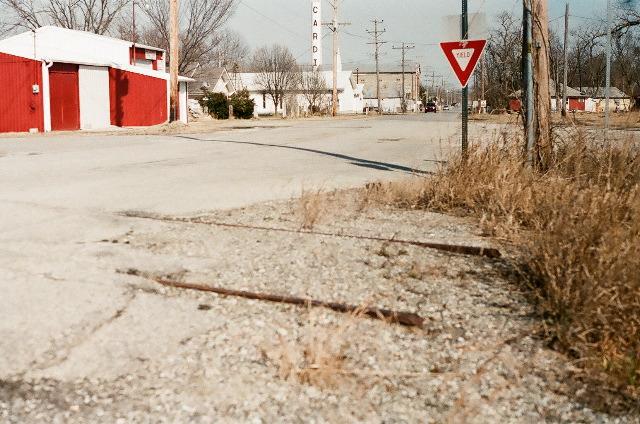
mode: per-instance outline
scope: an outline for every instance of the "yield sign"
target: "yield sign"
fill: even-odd
[[[447,42],[439,43],[452,68],[460,82],[462,87],[466,87],[470,78],[474,71],[486,45],[486,40],[462,40],[464,41]]]

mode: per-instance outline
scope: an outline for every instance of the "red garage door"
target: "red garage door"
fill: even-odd
[[[111,124],[118,126],[148,126],[164,123],[167,119],[168,106],[167,99],[167,80],[118,69],[109,68],[110,100]]]
[[[42,66],[40,62],[16,56],[0,53],[0,132],[25,132],[35,127],[40,131],[44,130],[42,100],[42,94],[34,92],[34,84],[40,89],[42,85]]]
[[[569,101],[569,110],[585,111],[585,103],[584,99],[580,99],[570,98]]]
[[[51,124],[52,130],[80,130],[79,90],[78,77],[78,65],[57,63],[51,67],[49,72],[50,84],[50,98]]]

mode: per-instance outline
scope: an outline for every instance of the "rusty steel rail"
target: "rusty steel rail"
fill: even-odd
[[[396,311],[372,307],[358,306],[335,302],[331,302],[265,293],[261,293],[228,289],[201,284],[179,282],[166,279],[150,277],[131,269],[128,273],[132,275],[142,276],[151,280],[161,285],[168,287],[213,293],[225,296],[241,297],[241,298],[293,305],[307,307],[320,307],[343,313],[352,313],[356,315],[365,315],[375,319],[383,320],[391,323],[395,323],[410,327],[423,327],[425,319],[414,313],[402,311]]]
[[[126,212],[122,215],[129,217],[162,221],[187,223],[240,229],[244,229],[314,235],[352,239],[384,242],[398,244],[410,245],[452,253],[465,255],[486,257],[493,259],[500,258],[502,255],[498,249],[487,247],[472,246],[409,240],[338,233],[334,233],[300,229],[291,229],[280,227],[271,227],[255,225],[227,223],[216,221],[211,221],[200,218],[183,218],[160,216]]]

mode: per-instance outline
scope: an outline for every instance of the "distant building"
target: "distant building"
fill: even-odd
[[[205,90],[210,92],[223,94],[228,97],[234,94],[236,90],[233,80],[225,68],[215,68],[205,72],[194,81],[188,83],[188,88],[189,98],[199,100],[203,97]]]
[[[580,90],[567,86],[566,94],[567,98],[567,111],[590,112],[605,112],[606,96],[605,87],[584,87]],[[631,97],[615,87],[610,87],[610,110],[616,112],[623,112],[630,111],[634,101]],[[554,81],[551,81],[550,88],[552,111],[557,111],[562,102],[563,89],[562,84],[559,84],[557,93]],[[513,111],[520,111],[521,107],[521,95],[522,91],[518,90],[510,96],[509,109]]]
[[[606,107],[606,87],[582,87],[581,92],[585,99],[585,106],[584,110],[588,112],[604,112]],[[610,96],[609,106],[611,111],[618,112],[626,112],[631,110],[632,106],[632,98],[620,90],[616,87],[610,87]]]
[[[579,91],[571,87],[567,86],[566,92],[567,100],[567,111],[573,111],[571,110],[581,111],[585,111],[585,96]],[[556,92],[556,86],[554,80],[550,80],[551,105],[552,111],[556,111],[561,108],[563,93],[563,84],[558,84],[558,92]]]
[[[169,75],[166,71],[166,54],[162,49],[86,32],[50,26],[46,26],[13,36],[0,41],[0,132],[48,131],[55,130],[102,129],[114,126],[148,126],[167,122],[169,115]],[[187,78],[179,77],[179,120],[187,121]]]
[[[404,94],[402,88],[402,76],[403,74],[401,70],[383,71],[379,72],[380,78],[380,86],[381,108],[383,112],[390,113],[397,113],[402,112],[402,108],[403,98],[406,105],[407,111],[416,112],[420,109],[420,89],[421,73],[418,66],[415,71],[405,71],[404,76],[405,81]],[[363,92],[365,107],[372,109],[377,108],[378,104],[377,99],[376,71],[357,71],[354,75],[357,84],[364,84]]]

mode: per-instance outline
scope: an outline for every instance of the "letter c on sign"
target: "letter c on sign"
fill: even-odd
[[[314,6],[313,9],[313,13],[318,13],[318,6]]]

